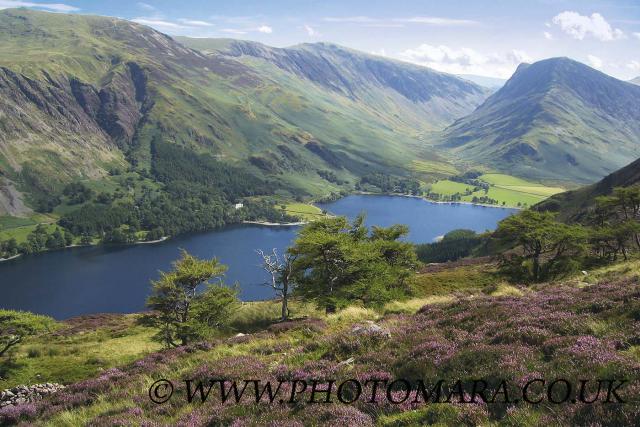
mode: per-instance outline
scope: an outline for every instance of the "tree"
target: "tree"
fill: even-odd
[[[17,242],[15,238],[12,238],[6,241],[0,241],[0,257],[5,256],[10,257],[16,255],[18,251],[18,247]]]
[[[227,267],[219,263],[216,258],[209,260],[201,260],[182,250],[181,258],[173,263],[173,269],[169,272],[162,272],[159,280],[152,282],[153,289],[152,294],[148,299],[147,306],[156,312],[148,320],[160,330],[156,338],[168,347],[187,344],[195,339],[203,338],[214,328],[220,327],[228,318],[229,311],[237,300],[237,290],[226,287],[221,283],[216,285],[208,282],[214,278],[221,280]],[[207,286],[202,294],[198,292],[203,285]]]
[[[313,301],[328,313],[334,312],[338,308],[357,301],[366,306],[379,306],[392,299],[401,297],[407,294],[409,290],[405,280],[415,267],[416,261],[413,245],[397,240],[408,232],[405,226],[394,226],[387,228],[375,228],[371,234],[364,225],[364,216],[360,216],[350,223],[345,217],[327,218],[312,222],[303,228],[288,253],[296,258],[294,264],[294,276],[296,284],[296,292],[304,298]]]
[[[640,213],[640,186],[614,188],[610,196],[600,196],[595,199],[595,206],[590,219],[597,229],[595,243],[596,251],[607,257],[616,258],[619,251],[626,260],[630,243],[635,244],[636,248],[640,249]]]
[[[53,330],[56,325],[55,321],[51,318],[46,316],[33,314],[29,312],[8,310],[0,309],[0,357],[4,356],[9,350],[22,342],[26,337]]]
[[[160,226],[149,231],[146,236],[146,240],[149,241],[154,241],[162,239],[164,236],[164,232],[162,228]]]
[[[570,269],[586,251],[586,245],[587,233],[584,227],[577,225],[569,225],[555,221],[555,214],[548,212],[539,212],[527,210],[515,215],[511,216],[500,222],[495,234],[499,238],[520,248],[522,255],[513,254],[503,259],[503,270],[515,277],[521,275],[536,282],[548,277],[560,274]]]
[[[47,231],[47,227],[43,224],[39,224],[27,237],[27,241],[22,243],[21,248],[21,252],[28,254],[34,253],[41,252],[47,249],[47,242],[48,238]]]
[[[618,254],[622,254],[624,259],[628,260],[628,253],[634,244],[637,246],[637,237],[640,232],[640,224],[635,220],[624,220],[622,222],[604,225],[595,227],[590,239],[590,241],[596,254],[605,259],[616,260]]]
[[[69,200],[69,204],[73,205],[83,203],[87,201],[91,198],[93,194],[93,190],[89,188],[83,184],[78,182],[74,182],[69,184],[64,188],[63,193]]]
[[[65,246],[69,246],[73,244],[73,241],[74,237],[72,233],[67,230],[65,230],[64,233]]]
[[[352,252],[353,239],[350,235],[350,225],[345,217],[335,217],[312,222],[303,228],[299,233],[293,247],[289,248],[289,253],[296,258],[295,268],[296,280],[299,284],[298,291],[304,298],[313,300],[328,313],[334,312],[338,306],[342,304],[343,289],[349,282],[353,273],[350,269],[348,261],[349,256],[348,252]]]
[[[48,237],[46,241],[46,245],[48,249],[57,249],[64,248],[66,244],[65,239],[62,233],[59,228],[55,228],[57,229],[50,235]]]
[[[481,251],[481,246],[486,241],[486,237],[478,235],[474,230],[457,229],[447,233],[443,237],[441,241],[430,243],[416,245],[415,249],[418,259],[425,263],[440,263],[450,261],[454,261],[460,258],[466,257],[477,251]]]
[[[270,276],[271,280],[267,283],[276,293],[280,297],[282,302],[281,309],[281,321],[287,320],[289,316],[288,304],[288,300],[295,283],[294,274],[294,264],[297,257],[287,253],[280,257],[274,247],[271,254],[266,254],[261,250],[257,250],[258,255],[262,258],[262,267]]]
[[[239,307],[238,292],[238,287],[230,287],[220,284],[209,284],[204,291],[193,299],[190,309],[190,319],[184,326],[182,330],[188,340],[204,339],[210,336],[216,331],[225,328],[228,324],[232,314]]]

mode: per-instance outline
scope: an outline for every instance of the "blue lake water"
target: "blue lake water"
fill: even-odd
[[[35,255],[0,263],[0,308],[27,310],[52,316],[61,319],[83,314],[103,312],[127,313],[143,310],[150,287],[150,280],[157,279],[159,270],[168,270],[182,248],[199,257],[216,257],[229,268],[225,279],[227,283],[239,282],[242,300],[258,300],[272,297],[271,289],[263,285],[266,278],[260,267],[256,249],[270,250],[277,247],[281,252],[293,241],[298,226],[272,227],[257,225],[237,225],[203,233],[182,236],[156,244],[87,247],[75,248]],[[456,228],[465,228],[483,231],[494,228],[498,221],[514,212],[510,209],[494,208],[460,204],[435,204],[416,198],[388,196],[352,195],[332,203],[317,205],[331,213],[352,218],[362,212],[367,214],[367,224],[385,226],[398,223],[409,225],[410,231],[408,240],[418,243],[427,242]]]

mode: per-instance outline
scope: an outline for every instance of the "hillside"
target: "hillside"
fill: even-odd
[[[233,316],[234,331],[203,342],[163,351],[151,338],[155,330],[138,324],[139,315],[97,315],[63,321],[56,333],[33,337],[14,353],[23,360],[0,384],[0,389],[44,381],[64,384],[67,388],[33,403],[0,409],[0,424],[12,425],[149,425],[298,425],[417,426],[437,423],[444,426],[471,425],[588,425],[594,418],[610,420],[607,425],[633,425],[638,416],[637,383],[632,381],[618,391],[627,404],[604,403],[604,389],[598,403],[522,404],[522,386],[535,378],[565,378],[577,388],[579,379],[636,378],[638,374],[637,322],[633,316],[637,311],[638,282],[632,278],[640,272],[637,261],[592,272],[588,278],[574,277],[559,283],[542,284],[535,289],[498,283],[492,265],[450,266],[417,275],[421,297],[388,305],[378,311],[354,306],[328,316],[310,306],[294,300],[291,321],[273,324],[278,308],[275,302],[246,303]],[[216,383],[203,404],[197,392],[193,403],[187,404],[185,378],[203,382],[206,393],[207,381],[214,378],[236,380],[240,392],[244,380],[258,379],[262,388],[271,380],[274,392],[283,379],[279,396],[289,400],[291,379],[318,380],[324,389],[329,378],[336,381],[330,403],[309,404],[310,386],[292,402],[269,403],[267,392],[256,405],[252,382],[237,404],[232,393],[227,404],[221,404],[220,387]],[[376,399],[370,403],[371,380],[405,379],[422,380],[431,387],[444,378],[442,395],[431,397],[443,403],[450,396],[449,403],[429,404],[414,389],[403,404],[392,404],[385,395],[386,384],[382,382]],[[473,405],[456,393],[453,381],[460,380],[469,394],[472,380],[487,379],[489,398],[497,392],[495,403],[485,403],[480,396]],[[336,397],[337,386],[351,377],[363,384],[362,396],[352,404],[340,404]],[[176,387],[170,403],[154,404],[147,393],[153,383],[164,377]],[[498,380],[507,380],[509,403],[496,390]],[[545,399],[543,390],[534,383],[529,390],[534,399]],[[393,401],[401,401],[406,392],[399,388],[392,393]],[[345,396],[354,396],[346,386]]]
[[[7,9],[0,12],[0,122],[0,170],[1,174],[0,213],[22,214],[49,202],[48,195],[59,193],[64,184],[77,179],[102,180],[112,168],[130,168],[144,175],[153,174],[155,145],[173,144],[239,167],[258,177],[278,177],[271,185],[287,194],[318,195],[330,192],[372,170],[403,174],[406,166],[413,160],[422,134],[440,128],[469,112],[483,100],[486,91],[473,83],[403,63],[387,61],[334,46],[310,45],[283,51],[283,61],[249,60],[235,52],[204,54],[148,27],[114,18]],[[290,55],[312,74],[302,75],[284,64]]]
[[[532,64],[522,64],[504,86],[489,98],[470,115],[459,120],[443,132],[443,145],[462,158],[488,164],[498,170],[519,176],[537,179],[590,183],[621,167],[640,156],[640,87],[618,80],[575,61],[565,58],[552,58]]]
[[[235,59],[254,67],[273,66],[306,82],[311,82],[332,93],[341,95],[366,106],[382,118],[390,112],[385,110],[391,105],[397,107],[398,118],[418,130],[427,128],[438,129],[471,112],[470,106],[478,105],[485,97],[486,91],[461,79],[423,67],[371,55],[328,43],[303,44],[288,48],[274,48],[252,41],[208,39],[192,39],[178,36],[180,42],[211,56],[221,55]],[[280,74],[271,70],[270,74]]]
[[[637,77],[629,81],[631,83],[635,84],[640,85],[640,76]]]
[[[627,187],[640,184],[640,159],[633,162],[621,169],[617,170],[598,182],[575,190],[557,194],[542,202],[535,206],[535,210],[545,210],[557,212],[559,213],[560,218],[570,220],[579,220],[584,216],[588,209],[594,206],[595,197],[609,195],[615,187]]]

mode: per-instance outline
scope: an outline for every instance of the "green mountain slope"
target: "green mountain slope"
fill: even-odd
[[[587,183],[598,179],[628,163],[640,155],[640,87],[613,78],[580,63],[564,58],[553,58],[528,65],[522,64],[509,81],[471,114],[448,127],[443,135],[444,145],[463,158],[482,162],[511,174],[538,179],[559,180]]]
[[[240,61],[250,66],[268,70],[269,75],[279,75],[274,67],[300,79],[299,84],[306,85],[311,82],[333,95],[338,94],[356,102],[382,118],[389,115],[388,107],[393,106],[397,109],[395,120],[399,126],[409,126],[419,130],[440,128],[471,112],[470,106],[477,105],[485,98],[487,91],[456,77],[429,69],[364,53],[327,43],[304,44],[288,48],[275,48],[251,41],[209,39],[194,39],[179,37],[180,42],[211,56],[223,55]]]
[[[448,75],[323,44],[286,49],[282,62],[235,51],[200,53],[153,29],[121,19],[8,9],[0,12],[0,176],[0,209],[16,215],[25,200],[35,208],[47,195],[59,192],[63,184],[75,179],[102,179],[112,167],[132,167],[141,174],[153,174],[154,145],[176,144],[247,170],[256,177],[270,177],[284,191],[294,194],[319,195],[356,181],[357,177],[375,170],[403,174],[420,148],[422,135],[442,127],[469,112],[483,100],[487,93],[479,86]],[[297,71],[284,63],[292,55],[301,66]],[[236,48],[232,41],[202,41]]]
[[[626,166],[610,174],[598,182],[575,190],[557,194],[542,202],[536,205],[535,208],[537,210],[558,212],[561,219],[568,220],[580,220],[595,203],[595,197],[601,196],[610,195],[615,187],[628,187],[634,185],[640,184],[640,158]]]

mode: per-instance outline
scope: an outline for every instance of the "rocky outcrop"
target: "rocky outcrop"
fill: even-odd
[[[26,163],[38,164],[44,175],[52,175],[60,183],[78,176],[97,178],[106,173],[101,166],[121,156],[118,149],[127,147],[131,144],[148,108],[152,105],[148,95],[147,75],[144,69],[134,62],[115,64],[104,79],[101,87],[64,75],[52,75],[43,70],[40,78],[31,77],[0,66],[0,160],[4,159],[11,169],[0,172],[15,182],[23,183],[18,175]],[[0,213],[18,214],[24,212],[14,187],[0,184]]]
[[[25,205],[23,199],[23,195],[17,190],[12,182],[7,179],[5,179],[0,176],[0,215],[25,216],[33,211]]]
[[[72,93],[58,82],[54,85],[47,81],[37,80],[15,72],[5,67],[0,67],[0,96],[3,100],[0,104],[0,118],[8,118],[0,121],[0,145],[7,144],[13,139],[28,138],[31,133],[54,135],[54,133],[103,134],[101,128],[89,117],[85,113],[74,97]]]
[[[3,408],[7,406],[15,406],[39,400],[45,396],[56,392],[65,388],[64,386],[56,383],[45,383],[28,386],[24,385],[17,386],[0,392],[0,408]]]
[[[365,336],[381,338],[388,338],[392,336],[389,329],[380,326],[376,324],[372,321],[367,321],[362,324],[357,325],[352,328],[351,331],[352,334],[358,336]]]
[[[129,144],[132,140],[138,125],[150,103],[147,97],[147,77],[143,69],[136,63],[131,62],[112,71],[108,83],[101,88],[97,88],[73,78],[69,80],[69,86],[77,102],[88,116],[106,133],[121,146]]]
[[[58,180],[67,180],[74,176],[99,177],[105,173],[97,164],[103,164],[122,156],[117,151],[114,141],[105,129],[104,124],[99,122],[89,114],[75,96],[70,82],[65,76],[52,77],[43,71],[42,78],[33,78],[4,67],[0,67],[0,147],[0,159],[10,167],[0,171],[15,182],[25,163],[38,164],[43,175],[49,175]],[[95,99],[90,98],[90,89],[85,85],[84,103],[88,108]]]

